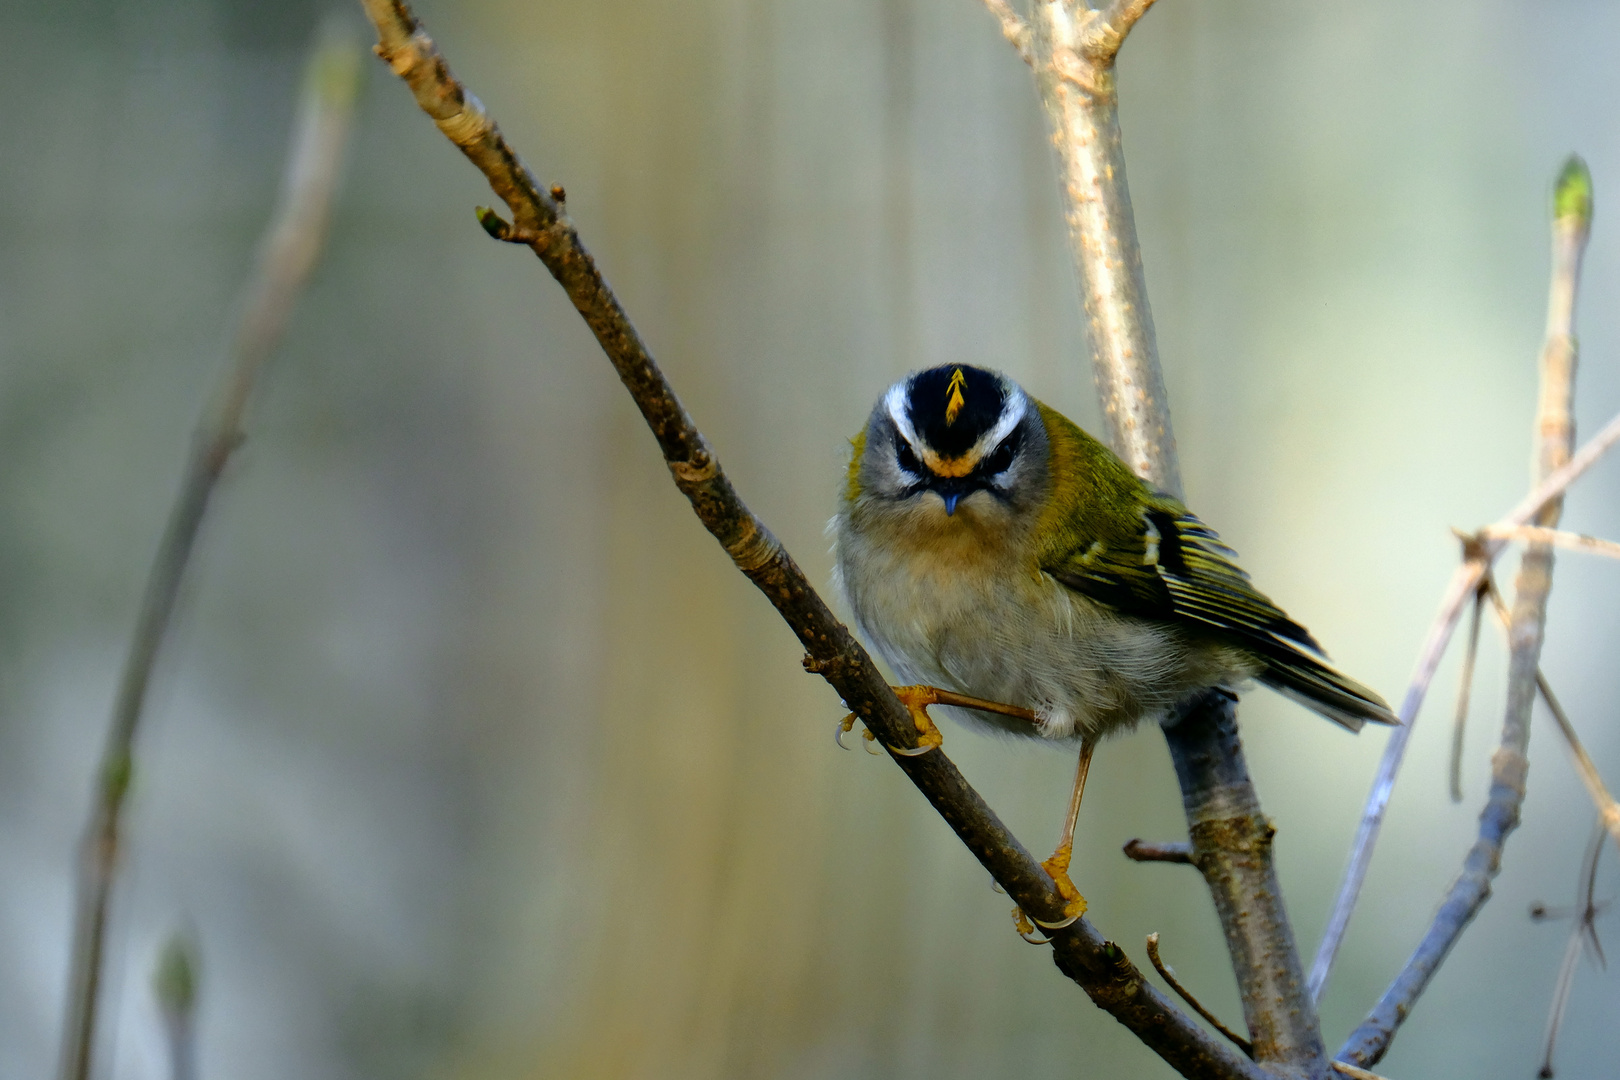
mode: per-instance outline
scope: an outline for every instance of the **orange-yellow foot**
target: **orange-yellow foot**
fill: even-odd
[[[891,751],[902,756],[918,756],[943,745],[943,736],[926,711],[930,705],[944,703],[941,695],[949,695],[944,691],[924,685],[890,687],[906,707],[919,733],[918,744],[915,748],[909,749],[890,747]]]
[[[1072,845],[1066,842],[1047,860],[1043,861],[1042,866],[1052,878],[1059,894],[1065,901],[1064,918],[1056,923],[1037,923],[1049,929],[1059,929],[1070,925],[1081,917],[1088,909],[1088,903],[1069,877],[1068,868],[1072,853]]]
[[[1064,917],[1056,922],[1045,922],[1031,917],[1020,908],[1011,909],[1016,931],[1027,941],[1033,944],[1048,944],[1051,938],[1038,938],[1034,936],[1037,927],[1047,931],[1058,930],[1070,926],[1088,910],[1087,902],[1074,885],[1068,874],[1068,868],[1072,852],[1072,845],[1066,842],[1048,859],[1041,864],[1052,878],[1059,894],[1065,902]]]
[[[917,756],[942,745],[944,739],[926,711],[929,706],[940,705],[966,708],[1014,716],[1034,724],[1036,716],[1031,710],[968,696],[926,685],[890,687],[907,708],[919,732],[919,745],[914,749],[906,750],[890,747],[892,752],[905,756]]]

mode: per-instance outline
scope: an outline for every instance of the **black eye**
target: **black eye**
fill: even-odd
[[[902,437],[896,440],[896,453],[897,463],[901,469],[914,475],[922,476],[923,471],[921,465],[908,443]]]
[[[981,467],[986,475],[996,475],[1006,471],[1012,465],[1017,449],[1015,437],[1009,437],[1000,444],[997,448],[985,461]]]

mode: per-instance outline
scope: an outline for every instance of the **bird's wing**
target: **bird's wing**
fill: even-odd
[[[1049,560],[1043,569],[1065,585],[1124,614],[1170,622],[1186,620],[1236,634],[1254,648],[1304,649],[1321,656],[1322,650],[1312,637],[1251,584],[1247,574],[1233,562],[1235,555],[1208,525],[1178,506],[1149,504],[1144,505],[1134,531],[1116,532],[1112,537],[1085,542]]]
[[[1235,555],[1210,527],[1176,503],[1162,497],[1143,506],[1135,529],[1118,530],[1105,539],[1085,539],[1045,560],[1042,569],[1062,584],[1123,614],[1165,622],[1201,625],[1230,635],[1264,662],[1260,679],[1354,731],[1364,720],[1397,723],[1385,702],[1377,694],[1327,665],[1322,648],[1311,635],[1251,584],[1247,574],[1234,562]]]

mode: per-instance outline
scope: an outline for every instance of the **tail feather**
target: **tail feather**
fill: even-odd
[[[1289,650],[1288,655],[1265,656],[1266,667],[1257,677],[1261,682],[1353,732],[1359,731],[1366,721],[1398,726],[1401,722],[1384,700],[1375,692],[1313,657]]]

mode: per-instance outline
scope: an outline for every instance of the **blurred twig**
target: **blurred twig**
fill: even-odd
[[[1515,540],[1545,544],[1570,550],[1613,558],[1620,558],[1620,543],[1581,534],[1537,526],[1522,525],[1518,526],[1495,525],[1486,527],[1479,532],[1482,537],[1500,540]]]
[[[915,749],[918,730],[863,648],[834,617],[789,554],[742,501],[588,253],[558,200],[541,187],[477,100],[456,78],[413,14],[400,0],[361,0],[380,37],[376,51],[408,85],[422,109],[482,173],[513,216],[510,225],[490,210],[480,210],[480,222],[493,236],[530,247],[559,282],[595,336],[646,420],[679,489],[737,566],[775,606],[806,648],[805,668],[821,675],[886,748]],[[1096,1001],[1185,1076],[1264,1079],[1265,1073],[1213,1037],[1150,985],[1119,948],[1083,919],[1051,935],[1056,962]],[[1022,910],[1045,921],[1062,921],[1065,902],[1042,867],[1003,825],[940,749],[917,756],[890,755]]]
[[[1538,670],[1537,687],[1543,701],[1556,723],[1564,740],[1572,755],[1577,771],[1597,810],[1599,823],[1620,847],[1620,806],[1609,792],[1595,764],[1582,743],[1566,711],[1552,689],[1544,674]],[[1505,630],[1511,625],[1511,615],[1492,578],[1487,576],[1486,581],[1487,593]]]
[[[1454,572],[1425,638],[1412,676],[1398,712],[1402,725],[1391,733],[1369,793],[1329,920],[1312,966],[1310,984],[1313,997],[1319,1001],[1367,872],[1395,781],[1425,696],[1467,602],[1476,595],[1482,579],[1505,546],[1505,541],[1491,539],[1469,549],[1462,565]],[[1620,440],[1620,415],[1615,416],[1560,467],[1546,476],[1492,528],[1511,528],[1528,524]]]
[[[87,1080],[95,1040],[109,900],[121,848],[121,818],[133,772],[133,746],[154,664],[173,614],[180,585],[211,496],[228,459],[240,443],[242,414],[257,374],[279,340],[295,302],[312,272],[323,244],[347,138],[360,69],[357,47],[332,24],[323,32],[310,61],[279,202],[260,251],[254,276],[248,287],[224,382],[201,416],[180,485],[148,577],[114,703],[109,733],[97,776],[90,819],[83,843],[59,1075],[62,1080]]]
[[[1575,973],[1583,944],[1590,949],[1599,966],[1607,966],[1596,928],[1596,918],[1606,905],[1597,904],[1595,893],[1597,869],[1607,831],[1601,819],[1595,823],[1584,853],[1577,892],[1577,905],[1571,912],[1575,918],[1557,976],[1546,1027],[1544,1057],[1538,1075],[1546,1080],[1554,1075],[1552,1060],[1557,1038],[1568,1003]],[[1545,905],[1538,903],[1532,907],[1531,917],[1538,921],[1550,915]]]
[[[1485,597],[1485,581],[1489,580],[1488,573],[1476,591],[1472,607],[1468,639],[1459,678],[1457,702],[1454,717],[1453,738],[1449,766],[1449,787],[1451,800],[1456,803],[1462,801],[1461,774],[1461,762],[1478,650],[1482,615]]]
[[[1337,1057],[1363,1068],[1377,1063],[1453,944],[1489,896],[1490,883],[1499,870],[1502,847],[1508,834],[1517,826],[1524,796],[1531,709],[1539,690],[1538,676],[1553,558],[1550,546],[1532,543],[1521,560],[1511,621],[1508,695],[1500,746],[1493,756],[1490,795],[1480,817],[1479,836],[1422,941],[1368,1017],[1347,1040]],[[1555,192],[1552,271],[1545,342],[1541,355],[1541,390],[1537,416],[1535,473],[1544,480],[1569,461],[1573,442],[1572,402],[1577,351],[1573,332],[1574,304],[1591,218],[1591,179],[1583,162],[1573,156],[1562,171]],[[1562,506],[1562,497],[1551,500],[1534,516],[1536,526],[1556,527]]]
[[[185,932],[173,934],[161,952],[153,976],[153,990],[159,1006],[169,1044],[172,1080],[197,1080],[195,1022],[198,988],[198,958],[195,943]]]

